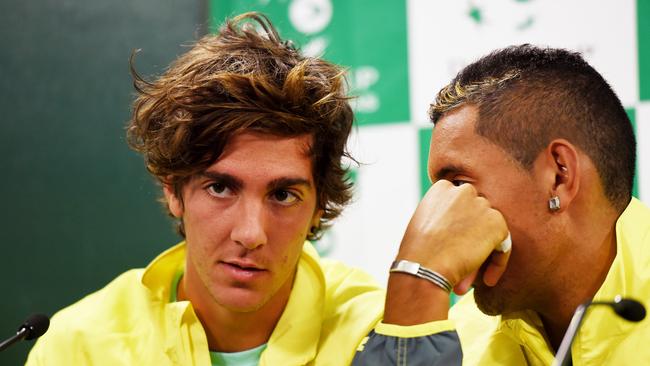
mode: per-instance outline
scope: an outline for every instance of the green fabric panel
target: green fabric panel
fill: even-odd
[[[169,302],[172,303],[177,301],[178,295],[178,285],[184,273],[183,271],[178,271],[174,276],[171,287],[170,292],[170,297]]]

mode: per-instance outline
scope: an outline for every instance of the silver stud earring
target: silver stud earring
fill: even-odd
[[[550,198],[548,202],[550,211],[554,212],[559,210],[560,208],[560,200],[558,196],[554,196]]]

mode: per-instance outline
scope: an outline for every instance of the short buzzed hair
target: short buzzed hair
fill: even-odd
[[[619,99],[604,78],[577,53],[562,49],[540,48],[526,44],[497,50],[464,68],[450,83],[440,91],[430,109],[430,118],[434,124],[447,112],[467,104],[478,107],[479,115],[475,128],[475,132],[501,147],[529,171],[539,154],[553,139],[563,138],[574,144],[592,160],[596,167],[607,198],[617,210],[623,211],[631,199],[636,162],[636,145],[633,128]]]

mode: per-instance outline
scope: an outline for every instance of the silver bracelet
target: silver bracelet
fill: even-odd
[[[453,287],[449,281],[445,277],[438,273],[422,266],[418,263],[404,260],[393,261],[389,272],[398,272],[410,274],[420,278],[426,279],[443,289],[448,293],[450,293]]]

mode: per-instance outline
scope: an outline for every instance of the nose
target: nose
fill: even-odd
[[[235,220],[231,233],[231,240],[244,247],[251,250],[265,244],[267,240],[265,228],[264,206],[263,203],[252,200],[248,200],[242,197],[238,203],[239,206],[238,215]]]

